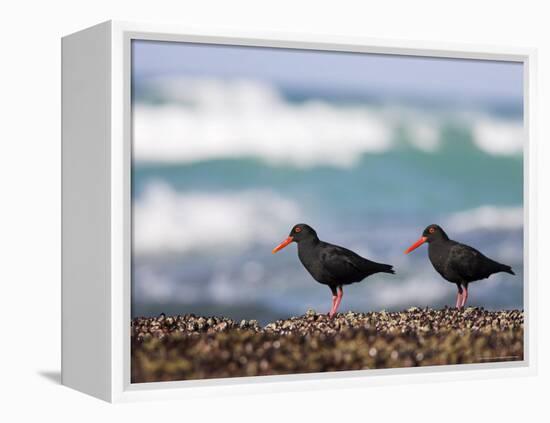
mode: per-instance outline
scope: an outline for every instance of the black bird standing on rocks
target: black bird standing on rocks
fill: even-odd
[[[370,275],[381,272],[394,274],[393,266],[374,262],[360,256],[352,251],[345,248],[324,242],[319,239],[315,230],[307,224],[296,224],[292,229],[288,237],[280,244],[271,251],[275,253],[293,242],[298,243],[298,255],[302,264],[317,282],[328,285],[332,293],[332,305],[329,315],[330,319],[336,314],[343,297],[343,286],[361,281]]]
[[[406,255],[426,242],[429,244],[428,249],[429,258],[433,266],[438,273],[449,282],[455,283],[458,289],[456,304],[456,308],[460,309],[465,306],[468,296],[468,284],[472,282],[487,278],[494,273],[504,272],[515,275],[511,267],[497,262],[487,257],[477,250],[467,245],[451,240],[440,226],[433,224],[425,228],[420,239],[410,246],[405,252]]]

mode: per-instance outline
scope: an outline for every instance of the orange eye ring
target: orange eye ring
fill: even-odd
[[[300,227],[296,227],[294,231],[297,233],[301,232],[302,229]]]
[[[432,234],[435,232],[435,228],[431,227],[430,229],[429,227],[429,233],[433,233]]]

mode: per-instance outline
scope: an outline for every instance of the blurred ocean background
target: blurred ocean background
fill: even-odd
[[[330,308],[330,289],[314,281],[299,262],[294,244],[273,256],[270,250],[284,239],[296,222],[309,223],[323,240],[347,247],[372,260],[394,264],[397,275],[377,275],[345,288],[341,311],[399,310],[413,306],[453,306],[457,287],[443,280],[431,266],[425,246],[407,256],[402,253],[431,222],[441,224],[451,238],[474,246],[492,258],[512,266],[517,276],[499,274],[471,285],[469,304],[490,309],[523,308],[523,130],[522,65],[514,63],[418,58],[133,41],[133,235],[132,316],[190,313],[267,321],[304,313],[309,307],[324,313]]]

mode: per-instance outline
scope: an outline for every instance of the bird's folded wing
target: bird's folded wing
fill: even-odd
[[[324,250],[321,256],[321,260],[325,269],[333,275],[338,275],[354,273],[361,273],[361,269],[358,263],[356,263],[353,256],[355,253],[336,246],[332,246]]]
[[[449,267],[465,279],[470,279],[479,276],[480,268],[484,256],[478,251],[473,248],[463,244],[457,244],[451,248],[449,256]]]

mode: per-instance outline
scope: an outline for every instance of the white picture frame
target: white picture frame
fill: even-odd
[[[424,382],[532,375],[536,372],[536,264],[534,251],[536,222],[535,207],[536,173],[534,157],[536,146],[534,136],[536,51],[532,49],[316,35],[234,31],[208,28],[193,28],[109,21],[62,38],[62,342],[62,384],[110,402],[189,397],[206,395],[268,392]],[[131,155],[130,46],[132,39],[290,48],[469,59],[501,60],[522,62],[524,66],[524,120],[527,137],[524,152],[524,250],[525,352],[523,361],[414,368],[409,368],[227,379],[130,384],[130,308],[131,212],[130,179]]]

